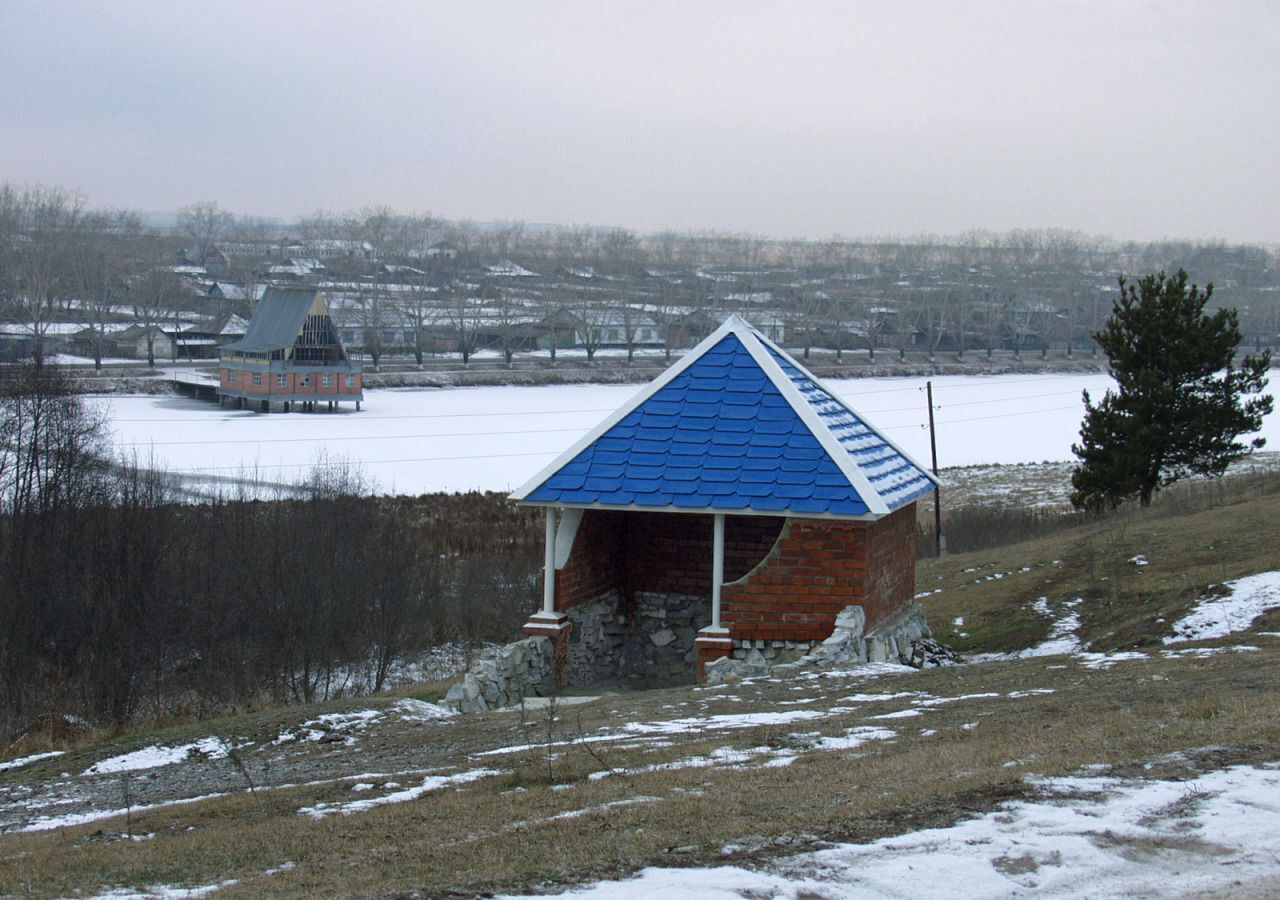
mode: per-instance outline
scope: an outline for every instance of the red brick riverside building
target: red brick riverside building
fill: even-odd
[[[349,360],[337,334],[323,295],[315,289],[293,290],[269,288],[260,300],[244,337],[221,348],[218,396],[225,405],[227,398],[241,406],[255,406],[265,412],[272,403],[281,404],[286,412],[296,405],[305,410],[315,410],[321,402],[334,410],[340,402],[355,402],[357,410],[362,399],[362,366]]]
[[[524,503],[547,508],[544,607],[529,620],[525,633],[552,636],[568,665],[568,681],[679,682],[714,659],[764,645],[802,652],[831,635],[837,615],[850,606],[862,607],[868,637],[914,605],[915,501],[935,489],[935,478],[835,397],[783,350],[735,315],[633,399],[511,496]]]

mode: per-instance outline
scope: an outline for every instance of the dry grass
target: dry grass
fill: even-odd
[[[1212,643],[1223,651],[1202,659],[1170,658],[1152,647],[1179,613],[1213,583],[1280,566],[1276,551],[1265,539],[1280,512],[1280,497],[1274,496],[1183,516],[1135,514],[1072,530],[1068,536],[922,563],[917,577],[931,621],[942,638],[961,615],[968,650],[1017,649],[1044,638],[1050,623],[1029,608],[1041,596],[1053,610],[1080,596],[1084,638],[1096,648],[1146,648],[1147,656],[1096,669],[1073,657],[1026,659],[878,677],[833,674],[708,689],[682,689],[609,695],[583,705],[561,706],[549,727],[546,712],[511,710],[412,729],[396,722],[362,736],[358,752],[309,747],[315,771],[335,777],[380,754],[410,762],[419,773],[363,778],[379,787],[357,794],[353,778],[299,787],[260,790],[132,815],[132,833],[155,835],[141,842],[113,839],[126,828],[123,818],[49,833],[9,834],[0,839],[0,896],[64,896],[119,885],[212,884],[235,879],[219,896],[463,896],[616,875],[650,864],[754,863],[825,840],[867,840],[920,827],[944,824],[1028,791],[1025,774],[1058,775],[1101,764],[1119,773],[1191,778],[1200,768],[1274,759],[1280,736],[1280,639],[1251,634]],[[413,787],[427,768],[446,774],[483,767],[500,773],[366,812],[313,820],[298,809],[380,795],[387,780]],[[217,723],[217,733],[253,741],[244,758],[261,760],[272,737],[320,708],[260,712]],[[138,746],[139,738],[121,739],[19,770],[27,781],[80,769],[97,759]],[[684,734],[596,743],[589,752],[576,737],[618,732],[629,723],[666,721],[696,718],[700,725]],[[809,720],[721,731],[713,716],[800,710],[822,713]],[[817,739],[867,727],[888,728],[895,735],[848,750],[820,750]],[[210,733],[208,722],[146,736],[149,741],[178,742]],[[727,748],[740,752],[742,761],[695,767],[687,763]],[[550,733],[559,744],[479,757],[489,749],[544,742]],[[0,791],[20,783],[18,772],[0,773]],[[910,693],[881,701],[851,700],[855,695]],[[788,766],[765,766],[783,752],[796,757]],[[876,718],[909,709],[922,710],[913,717]],[[1127,561],[1141,552],[1149,566]],[[1260,624],[1275,629],[1280,613]]]

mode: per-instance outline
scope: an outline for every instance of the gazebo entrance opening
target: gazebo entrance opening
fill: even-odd
[[[555,543],[560,558],[554,561],[552,612],[557,620],[568,619],[568,682],[574,685],[613,684],[638,688],[693,683],[697,677],[698,632],[713,624],[716,527],[714,515],[602,510],[569,511],[558,516]],[[724,516],[722,583],[736,582],[765,561],[785,526],[784,516]]]

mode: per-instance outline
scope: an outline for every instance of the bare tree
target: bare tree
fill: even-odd
[[[430,329],[442,317],[436,290],[426,285],[426,276],[421,276],[418,284],[411,290],[403,293],[397,297],[396,303],[401,319],[412,330],[412,350],[416,363],[419,367],[423,365],[426,344]]]
[[[187,290],[179,278],[170,268],[153,268],[131,286],[129,293],[134,321],[143,328],[147,351],[148,366],[154,368],[156,364],[155,349],[156,336],[167,317],[178,309],[180,302],[186,298]]]
[[[94,213],[87,219],[84,238],[79,242],[75,256],[75,275],[80,306],[80,319],[91,332],[91,345],[95,369],[101,369],[107,326],[114,318],[116,304],[127,293],[129,268],[141,250],[139,244],[144,235],[140,215],[131,212]]]
[[[607,341],[609,324],[614,318],[613,310],[607,304],[587,290],[578,288],[570,308],[573,315],[579,322],[577,343],[586,353],[589,362],[594,360],[595,355]]]
[[[18,226],[12,258],[10,307],[16,318],[27,325],[33,337],[33,356],[36,367],[42,367],[46,357],[46,337],[52,323],[67,304],[76,286],[74,259],[78,242],[81,237],[86,202],[83,194],[58,188],[29,188],[4,203],[13,207],[7,215],[16,215]]]
[[[459,287],[442,292],[441,303],[441,312],[454,334],[457,351],[461,354],[464,365],[468,364],[479,345],[479,332],[485,309],[483,300],[479,297],[473,296],[465,288]]]
[[[201,201],[181,209],[178,214],[178,228],[191,242],[189,249],[193,251],[196,259],[203,264],[215,245],[235,224],[235,217],[212,201]]]

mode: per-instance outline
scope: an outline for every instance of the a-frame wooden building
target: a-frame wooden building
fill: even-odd
[[[267,411],[276,403],[286,412],[295,407],[313,411],[323,404],[332,411],[342,402],[354,402],[357,410],[363,398],[362,365],[349,359],[340,341],[323,294],[315,289],[282,289],[273,287],[264,292],[244,337],[221,349],[218,394],[222,404],[229,400],[241,406]]]

